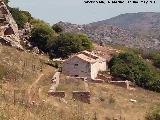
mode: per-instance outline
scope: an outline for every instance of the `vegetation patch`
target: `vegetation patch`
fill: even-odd
[[[146,120],[160,120],[160,108],[157,108],[151,111],[152,112],[147,113],[146,118]]]
[[[160,92],[160,83],[159,76],[155,74],[154,73],[149,67],[143,59],[139,56],[133,53],[121,53],[118,55],[113,56],[113,57],[109,63],[109,67],[112,75],[121,78],[123,80],[129,80],[133,82],[137,85],[144,88],[155,91]]]

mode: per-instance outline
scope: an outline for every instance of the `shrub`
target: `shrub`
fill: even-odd
[[[13,8],[9,7],[9,9],[11,13],[19,28],[22,29],[24,27],[25,23],[30,21],[32,18],[30,13],[26,11],[22,11],[17,8]]]
[[[37,46],[40,50],[44,52],[48,52],[49,50],[49,44],[54,38],[54,31],[49,27],[51,26],[47,26],[49,25],[44,23],[37,21],[39,22],[35,22],[34,20],[34,27],[31,32],[31,36],[30,41],[33,46]]]
[[[56,33],[60,33],[63,32],[63,26],[56,24],[55,23],[52,27],[52,28]]]
[[[146,120],[160,120],[160,108],[156,108],[156,109],[150,112],[146,115]]]
[[[8,5],[9,0],[1,0],[7,5]]]
[[[141,57],[135,54],[131,53],[121,53],[118,55],[113,56],[113,57],[109,63],[109,66],[111,73],[113,76],[121,78],[122,80],[126,80],[127,79],[133,82],[137,85],[141,87],[155,91],[160,92],[160,81],[157,76],[153,74],[153,71],[152,71]]]
[[[53,43],[53,45],[51,47],[50,54],[51,58],[56,57],[60,57],[65,58],[72,54],[72,53],[76,53],[83,50],[91,50],[92,48],[92,43],[91,41],[87,36],[83,35],[76,34],[70,33],[63,33],[59,35]]]
[[[158,68],[160,68],[160,52],[156,51],[149,51],[145,52],[147,51],[142,51],[141,54],[144,59],[150,59],[152,61],[154,66]]]

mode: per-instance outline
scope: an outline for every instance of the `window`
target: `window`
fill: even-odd
[[[74,66],[78,66],[78,64],[74,64]]]

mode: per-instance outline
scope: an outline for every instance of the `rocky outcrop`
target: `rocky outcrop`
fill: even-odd
[[[3,3],[5,2],[0,1],[0,16],[1,24],[3,24],[4,25],[3,30],[2,30],[4,35],[10,35],[14,34],[17,38],[19,37],[18,28],[18,27],[10,12],[7,8],[7,6]]]
[[[10,46],[23,50],[23,47],[19,44],[21,43],[17,42],[16,43],[15,36],[11,36],[13,35],[9,36],[2,36],[4,37],[0,36],[0,44],[3,45]]]
[[[19,34],[18,27],[10,12],[7,7],[4,3],[4,2],[0,0],[0,43],[6,45],[8,45],[22,49],[22,46],[20,44],[20,39]]]

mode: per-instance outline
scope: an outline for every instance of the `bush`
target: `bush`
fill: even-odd
[[[146,120],[160,120],[160,108],[158,108],[156,109],[151,112],[149,112],[146,116]]]
[[[33,28],[31,32],[31,36],[30,41],[34,48],[34,46],[37,46],[41,51],[45,52],[48,52],[49,51],[49,47],[48,43],[54,39],[54,34],[52,29],[48,28],[48,26],[43,27],[39,26],[38,26],[34,28]]]
[[[52,26],[52,29],[57,33],[59,33],[63,32],[63,27],[61,25],[55,24]]]
[[[111,73],[113,76],[121,78],[123,80],[129,80],[133,82],[137,85],[144,88],[155,91],[160,92],[160,81],[156,75],[154,75],[152,71],[140,56],[137,55],[132,53],[121,53],[118,55],[113,56],[113,57],[109,63],[109,66]]]
[[[63,33],[59,35],[56,39],[51,47],[50,54],[51,58],[56,57],[60,57],[65,58],[72,54],[72,53],[76,53],[83,50],[91,50],[92,48],[92,43],[91,41],[87,36],[83,35],[76,34],[70,33]]]
[[[158,68],[160,68],[160,52],[156,51],[149,51],[145,52],[147,51],[142,51],[141,54],[144,59],[150,59],[152,61],[154,66]]]
[[[31,21],[33,18],[29,12],[27,11],[21,11],[21,14],[25,17],[26,17],[27,22],[31,22]]]
[[[8,5],[9,0],[1,0],[7,5]]]
[[[9,9],[11,13],[19,28],[22,29],[24,27],[25,23],[30,21],[32,18],[30,13],[26,11],[21,11],[17,8],[10,8],[9,6]]]
[[[49,31],[53,31],[49,24],[45,22],[42,20],[36,19],[32,19],[30,23],[33,25],[33,28],[39,28],[39,27],[47,29]]]

